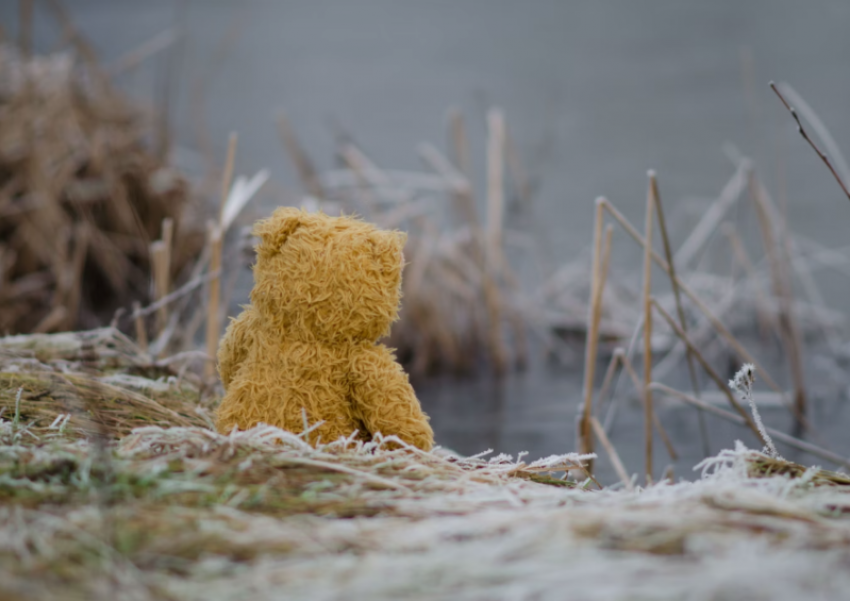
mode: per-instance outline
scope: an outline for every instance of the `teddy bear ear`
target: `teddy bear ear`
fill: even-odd
[[[257,251],[269,254],[273,254],[279,251],[288,238],[303,224],[304,213],[301,209],[290,207],[282,207],[275,210],[271,216],[256,223],[252,231],[253,235],[260,238],[260,244]]]

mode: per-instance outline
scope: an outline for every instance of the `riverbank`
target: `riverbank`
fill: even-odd
[[[463,457],[441,449],[431,453],[342,440],[313,449],[296,435],[266,426],[224,437],[206,426],[215,397],[208,397],[190,370],[151,361],[116,331],[7,338],[0,343],[0,588],[3,599],[112,599],[119,592],[124,599],[399,599],[561,598],[602,599],[665,598],[714,599],[719,597],[789,599],[813,596],[840,599],[850,584],[845,567],[850,556],[850,477],[798,465],[738,446],[700,463],[697,481],[638,486],[635,480],[603,488],[577,468],[588,459],[570,453],[537,461],[500,455]],[[568,481],[560,478],[568,467],[579,477]]]

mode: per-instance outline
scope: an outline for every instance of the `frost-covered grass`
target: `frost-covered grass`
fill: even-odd
[[[561,480],[564,470],[578,475],[587,456],[562,455],[534,462],[505,456],[460,457],[447,451],[423,452],[389,439],[370,442],[343,440],[313,448],[300,436],[267,426],[223,436],[208,428],[208,407],[190,373],[179,377],[139,356],[130,342],[112,330],[2,339],[0,347],[0,599],[196,599],[205,601],[259,599],[753,599],[846,598],[850,577],[850,477],[792,463],[774,455],[738,447],[699,464],[695,482],[661,482],[648,488],[599,487],[592,479]]]
[[[227,599],[360,599],[436,598],[453,599],[575,598],[586,599],[742,599],[842,598],[850,584],[850,497],[847,478],[813,468],[807,469],[740,446],[702,463],[696,482],[662,483],[632,492],[623,489],[552,485],[536,474],[560,470],[583,460],[573,454],[530,463],[503,456],[462,458],[446,452],[426,453],[376,442],[340,441],[314,449],[297,436],[268,426],[224,436],[202,428],[144,427],[106,447],[62,435],[15,443],[12,422],[2,421],[0,433],[0,591],[42,598],[120,598]]]

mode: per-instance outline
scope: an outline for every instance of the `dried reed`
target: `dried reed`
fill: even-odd
[[[643,327],[644,351],[643,355],[644,369],[644,382],[652,382],[652,346],[651,341],[652,331],[651,279],[652,257],[652,243],[653,221],[655,213],[655,198],[651,184],[647,196],[647,202],[645,218],[644,253],[643,282],[643,307],[644,313]],[[645,438],[645,473],[647,483],[651,483],[653,479],[653,431],[652,416],[654,412],[651,388],[644,386],[643,391],[644,400],[645,422],[644,432]],[[671,278],[675,277],[671,269]],[[653,180],[652,174],[649,181]]]
[[[90,326],[108,321],[118,307],[127,305],[134,299],[149,300],[149,276],[154,270],[149,244],[158,236],[163,219],[170,219],[176,233],[168,264],[159,271],[160,283],[175,278],[196,255],[203,241],[194,221],[197,208],[184,180],[150,151],[146,140],[151,124],[103,78],[94,86],[88,78],[98,67],[91,56],[84,57],[82,65],[69,54],[31,56],[4,45],[0,49],[0,201],[0,254],[14,259],[0,272],[0,332],[50,331]],[[78,50],[83,43],[76,32],[70,32]]]
[[[656,211],[666,260],[669,267],[670,282],[674,297],[679,324],[686,335],[688,333],[687,322],[681,300],[680,290],[677,282],[674,259],[668,234],[664,212],[655,172],[651,170],[649,174],[650,186],[650,193],[653,197],[653,201]],[[701,410],[697,409],[698,422],[704,456],[708,456],[710,452],[710,446],[704,416]],[[686,356],[689,375],[695,398],[700,398],[699,386],[694,364],[694,360],[691,352],[687,349]]]
[[[787,271],[787,262],[783,260],[780,244],[775,238],[777,226],[772,220],[762,188],[751,171],[749,179],[751,197],[755,205],[762,236],[764,248],[770,268],[775,296],[779,303],[780,310],[778,322],[788,360],[794,387],[794,411],[797,422],[797,428],[802,431],[807,406],[803,371],[800,329],[792,305],[792,293]]]
[[[591,283],[591,299],[589,303],[586,350],[584,370],[583,401],[580,419],[580,425],[577,439],[580,453],[593,453],[593,434],[591,420],[593,413],[593,396],[595,369],[597,361],[598,328],[601,315],[601,306],[608,260],[610,255],[611,230],[606,231],[605,241],[603,247],[603,220],[604,216],[602,204],[603,199],[599,198],[596,203],[594,238],[593,268]],[[593,465],[591,461],[588,468],[592,471]]]
[[[208,359],[205,368],[205,376],[209,381],[215,374],[215,359],[220,337],[220,273],[222,265],[222,249],[224,241],[224,219],[225,209],[231,188],[233,173],[237,140],[236,133],[230,135],[225,165],[221,183],[221,197],[217,223],[211,224],[209,228],[209,244],[211,251],[210,271],[219,275],[213,276],[209,283],[209,294],[207,308],[206,346]]]
[[[603,428],[597,419],[592,416],[591,423],[593,431],[606,451],[613,466],[618,476],[626,489],[632,491],[634,487],[631,479],[628,475],[614,446],[609,439]]]
[[[826,165],[846,196],[850,199],[850,191],[845,183],[834,167],[828,156],[821,150],[809,136],[802,124],[796,110],[791,106],[773,81],[768,84],[783,104],[789,111],[794,119],[800,134],[812,148],[821,160]]]

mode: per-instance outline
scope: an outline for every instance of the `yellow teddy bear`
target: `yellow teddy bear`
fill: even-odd
[[[309,435],[310,443],[330,442],[355,431],[366,441],[375,434],[392,435],[425,451],[433,446],[433,433],[405,373],[390,350],[376,341],[387,334],[398,314],[405,233],[384,231],[353,217],[336,217],[281,207],[255,225],[254,234],[259,237],[251,302],[226,330],[218,352],[219,369],[226,393],[217,411],[217,430],[226,434],[235,427],[246,430],[262,422],[297,433],[304,431],[304,411],[309,423],[324,422]]]

